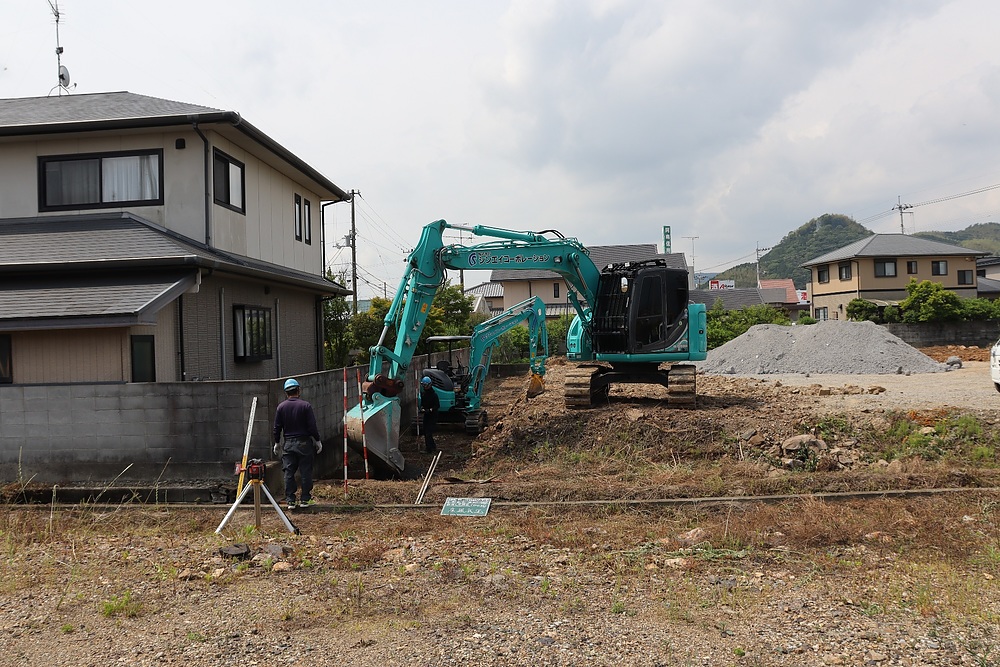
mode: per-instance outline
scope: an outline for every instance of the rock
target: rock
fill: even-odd
[[[625,415],[628,420],[633,422],[637,422],[645,416],[644,412],[638,409],[630,408],[625,411]]]
[[[804,448],[808,448],[814,451],[823,451],[827,450],[826,442],[810,434],[800,434],[802,435],[793,436],[784,440],[781,444],[782,451],[789,452],[797,452]]]
[[[293,570],[294,566],[290,563],[286,561],[279,561],[272,566],[272,572],[284,572]]]
[[[263,547],[264,554],[265,553],[276,560],[282,558],[287,554],[292,553],[292,549],[289,545],[273,544],[268,544]]]
[[[250,550],[248,545],[239,543],[220,548],[219,553],[225,557],[241,559],[246,559],[250,557]]]
[[[677,541],[684,546],[692,546],[704,542],[707,536],[707,532],[701,528],[695,528],[677,536]]]
[[[959,357],[955,356],[950,356],[945,362],[949,367],[958,368],[962,368],[962,361]]]

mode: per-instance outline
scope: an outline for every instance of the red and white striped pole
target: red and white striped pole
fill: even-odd
[[[347,499],[348,493],[348,439],[347,416],[348,411],[347,384],[347,370],[345,366],[343,373],[343,395],[344,417],[344,447],[343,451],[344,455],[343,468],[344,466],[344,489],[345,499]]]
[[[365,478],[366,480],[370,479],[369,474],[368,453],[365,434],[364,420],[363,397],[361,380],[360,369],[357,369],[357,382],[359,397],[359,410],[362,422],[361,431],[362,436],[363,454],[365,470]]]

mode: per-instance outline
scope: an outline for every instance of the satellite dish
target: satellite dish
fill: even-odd
[[[70,84],[70,74],[68,69],[64,66],[60,65],[59,68],[58,77],[60,86],[64,87],[68,87]]]

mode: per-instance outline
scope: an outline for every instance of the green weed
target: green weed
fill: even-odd
[[[116,596],[109,600],[102,603],[101,611],[102,615],[109,618],[119,616],[123,616],[127,618],[133,618],[139,616],[142,612],[142,604],[133,598],[131,591],[126,591],[120,596]]]

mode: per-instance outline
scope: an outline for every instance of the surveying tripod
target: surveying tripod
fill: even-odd
[[[264,483],[263,479],[265,468],[264,462],[260,459],[251,459],[240,472],[246,472],[249,478],[249,483],[244,488],[214,533],[219,534],[231,519],[240,505],[252,488],[254,493],[254,508],[255,526],[259,533],[261,527],[261,490],[265,494],[268,500],[289,532],[297,535],[301,532],[288,518],[282,510]]]

